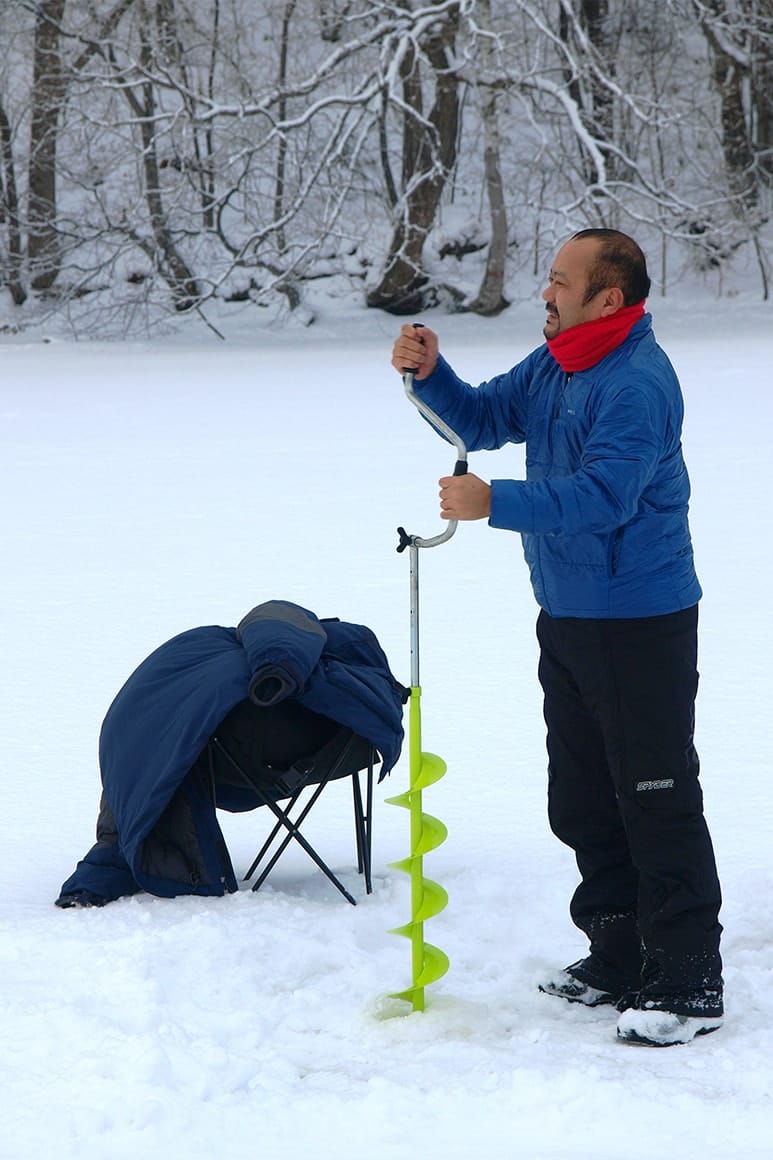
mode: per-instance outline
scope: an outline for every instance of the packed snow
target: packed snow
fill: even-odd
[[[429,989],[424,1014],[388,997],[409,983],[409,945],[387,932],[409,918],[408,879],[388,866],[408,853],[407,813],[384,803],[408,785],[407,753],[375,794],[373,895],[357,873],[348,785],[331,786],[308,820],[308,834],[359,901],[349,906],[300,850],[288,850],[263,887],[220,899],[132,897],[100,909],[60,911],[52,905],[62,883],[91,844],[99,794],[96,748],[101,718],[124,679],[153,648],[182,630],[204,624],[234,625],[251,606],[275,597],[373,628],[398,678],[409,683],[408,560],[396,552],[398,523],[423,536],[440,532],[436,480],[452,468],[453,453],[416,415],[388,361],[396,320],[368,312],[324,312],[309,329],[260,324],[246,307],[221,342],[208,327],[134,343],[76,343],[38,331],[3,339],[0,442],[4,504],[2,595],[4,689],[0,711],[3,756],[0,1077],[2,1160],[214,1160],[349,1160],[364,1155],[380,1160],[653,1160],[756,1160],[773,1155],[773,792],[771,785],[772,341],[773,310],[751,296],[719,300],[682,291],[678,300],[652,298],[656,333],[680,373],[686,399],[685,451],[693,483],[692,527],[703,590],[697,739],[705,798],[724,890],[726,1023],[716,1035],[662,1051],[616,1043],[614,1011],[566,1005],[535,990],[541,970],[568,964],[585,950],[566,912],[576,878],[572,855],[550,835],[545,815],[546,765],[534,635],[536,612],[517,536],[465,523],[449,543],[420,555],[423,747],[445,758],[448,775],[424,794],[425,808],[448,824],[448,841],[425,859],[425,872],[449,890],[449,905],[424,931],[451,959],[449,974]],[[474,383],[506,368],[540,341],[540,304],[530,301],[494,320],[428,315],[452,364]],[[237,872],[244,873],[267,829],[258,812],[220,817]],[[521,474],[522,451],[471,455],[471,469],[486,478]]]

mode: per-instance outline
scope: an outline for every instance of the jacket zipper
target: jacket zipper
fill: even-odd
[[[610,572],[612,576],[616,576],[623,533],[623,528],[618,528],[614,534],[612,541],[610,557]]]
[[[555,404],[552,417],[555,419],[559,417],[561,407],[567,388],[572,377],[572,372],[567,372],[565,377],[560,394]]]

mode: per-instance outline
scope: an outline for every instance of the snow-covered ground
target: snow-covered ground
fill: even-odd
[[[360,901],[348,906],[301,853],[287,853],[263,888],[218,900],[131,898],[99,910],[59,911],[52,900],[92,840],[99,788],[95,746],[102,717],[122,681],[156,644],[201,623],[232,625],[254,604],[277,597],[374,628],[398,676],[408,684],[408,561],[395,553],[397,524],[427,536],[440,530],[435,480],[450,469],[453,455],[413,412],[388,361],[395,321],[377,314],[329,315],[307,330],[257,330],[248,311],[226,343],[207,330],[138,344],[80,344],[17,336],[0,345],[0,469],[3,499],[0,881],[0,1156],[5,1160],[156,1160],[352,1159],[501,1160],[754,1160],[773,1155],[773,897],[771,751],[772,396],[773,308],[752,298],[718,302],[681,292],[678,302],[652,300],[656,332],[681,374],[687,403],[685,447],[694,487],[692,526],[703,586],[698,739],[706,804],[724,887],[727,1020],[721,1032],[686,1047],[655,1051],[616,1044],[614,1012],[571,1008],[535,992],[536,975],[584,953],[566,910],[577,872],[545,823],[545,757],[533,627],[536,614],[517,537],[475,524],[421,558],[423,746],[447,760],[448,775],[425,794],[425,808],[447,822],[450,838],[425,861],[425,871],[447,888],[451,902],[425,931],[452,959],[449,974],[427,992],[426,1013],[398,1017],[388,995],[409,980],[408,944],[386,932],[408,919],[408,879],[387,867],[408,852],[407,814],[383,803],[407,785],[407,754],[376,794],[374,895],[366,897],[356,870],[348,791],[331,786],[309,821],[311,835]],[[493,320],[429,317],[456,369],[475,382],[512,364],[540,340],[541,310],[532,302]],[[266,829],[261,813],[221,817],[237,871],[245,871]],[[516,449],[471,459],[481,476],[519,474],[522,454]]]

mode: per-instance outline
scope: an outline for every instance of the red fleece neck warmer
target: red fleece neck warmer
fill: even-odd
[[[595,365],[625,341],[634,324],[643,317],[645,310],[644,300],[636,304],[621,308],[612,315],[576,325],[546,340],[550,352],[565,372],[570,373],[585,370]]]

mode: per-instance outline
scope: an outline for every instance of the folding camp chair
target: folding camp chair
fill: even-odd
[[[357,902],[300,830],[302,825],[328,784],[346,777],[352,778],[353,803],[358,871],[364,875],[367,894],[372,892],[371,873],[373,782],[378,755],[373,745],[355,732],[289,699],[267,709],[245,699],[230,712],[209,740],[205,754],[216,804],[231,808],[227,803],[242,794],[237,809],[266,805],[277,820],[243,879],[247,882],[264,863],[252,889],[257,891],[291,842],[295,841],[353,906]],[[360,775],[366,772],[364,801]]]

